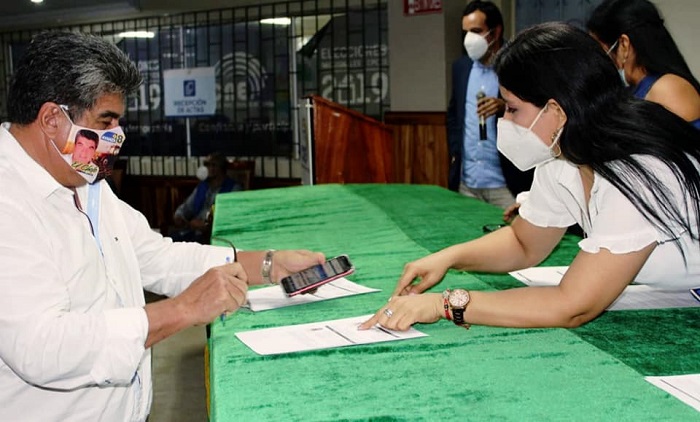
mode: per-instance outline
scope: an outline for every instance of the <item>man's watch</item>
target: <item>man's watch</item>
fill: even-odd
[[[273,261],[273,255],[276,250],[270,249],[265,253],[261,268],[261,278],[265,284],[275,284],[275,283],[271,276]]]
[[[449,292],[448,299],[448,303],[452,312],[453,322],[457,325],[464,327],[468,329],[470,325],[464,321],[464,312],[470,301],[470,296],[468,291],[463,289],[454,289]]]

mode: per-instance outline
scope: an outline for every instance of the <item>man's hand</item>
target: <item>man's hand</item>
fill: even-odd
[[[509,223],[513,221],[513,220],[518,214],[519,209],[521,204],[517,202],[515,202],[506,208],[503,213],[503,221],[507,223]]]
[[[318,264],[323,264],[325,261],[325,257],[322,253],[305,250],[282,250],[274,252],[273,261],[273,265],[271,273],[271,278],[278,283],[283,278],[291,274]]]
[[[183,329],[198,325],[208,324],[222,314],[234,312],[246,302],[247,288],[247,275],[240,263],[234,263],[212,268],[194,281],[189,287],[176,297],[147,304],[145,309],[148,320],[148,334],[145,344],[146,349]]]
[[[505,110],[505,103],[502,99],[494,97],[486,97],[481,99],[477,103],[477,113],[479,116],[483,116],[487,118],[493,115],[499,114],[503,114]]]
[[[190,320],[190,325],[200,325],[207,324],[222,314],[234,312],[246,302],[247,288],[247,274],[238,262],[212,268],[198,278],[184,291],[178,296],[174,298],[180,309]]]

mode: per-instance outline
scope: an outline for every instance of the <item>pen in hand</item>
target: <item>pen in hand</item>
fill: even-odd
[[[220,315],[220,320],[225,326],[225,320],[226,314],[225,312]],[[231,263],[231,259],[228,255],[226,258],[226,264],[230,264]],[[234,250],[235,252],[235,249]]]
[[[233,254],[233,263],[237,262],[237,250],[236,248],[231,241],[228,240],[217,236],[214,236],[210,239],[215,240],[219,240],[223,242],[228,243],[231,248],[232,248]],[[225,320],[226,314],[225,312],[220,315],[220,320],[225,326]],[[226,264],[230,264],[232,261],[231,256],[227,256],[225,260],[226,260]]]

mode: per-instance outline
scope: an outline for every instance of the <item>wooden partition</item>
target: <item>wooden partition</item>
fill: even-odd
[[[194,189],[199,181],[193,177],[159,176],[141,176],[125,175],[123,182],[120,197],[133,207],[143,213],[152,228],[158,228],[163,234],[167,234],[169,227],[173,225],[173,218],[175,210],[187,197]]]
[[[315,183],[389,183],[394,182],[392,162],[393,149],[392,132],[387,126],[374,119],[318,96],[311,96],[313,110],[314,166]]]
[[[449,155],[447,145],[446,118],[444,112],[386,112],[384,118],[384,123],[392,129],[394,141],[394,157],[395,179],[396,183],[419,184],[432,184],[447,187],[448,183]]]

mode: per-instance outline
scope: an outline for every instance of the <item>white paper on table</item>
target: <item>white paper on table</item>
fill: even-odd
[[[645,380],[667,392],[700,412],[700,374],[691,374],[689,375],[667,376],[645,377]]]
[[[373,316],[372,314],[362,316],[304,324],[278,327],[240,332],[235,334],[244,344],[260,355],[268,355],[333,348],[392,341],[423,337],[428,335],[413,328],[403,332],[395,331],[376,326],[366,330],[359,330],[358,326]]]
[[[656,309],[694,307],[699,307],[700,303],[692,296],[688,290],[672,291],[660,290],[647,285],[629,285],[615,301],[606,310]],[[558,285],[568,268],[567,266],[554,266],[550,267],[535,267],[511,272],[510,275],[529,286],[551,286]]]
[[[246,306],[255,312],[308,303],[380,291],[379,289],[366,287],[353,282],[343,277],[323,285],[319,287],[315,293],[301,294],[288,298],[280,286],[272,286],[249,291],[248,294],[248,302]]]
[[[533,267],[521,270],[510,272],[509,274],[520,281],[531,286],[553,286],[559,284],[563,276],[568,269],[568,266],[552,266],[548,267]]]

